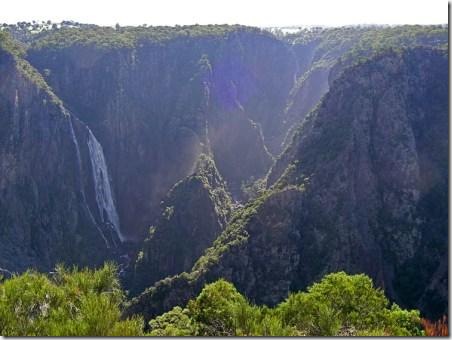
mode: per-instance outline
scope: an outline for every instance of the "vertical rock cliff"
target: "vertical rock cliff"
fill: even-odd
[[[1,36],[2,42],[0,53],[0,116],[2,121],[0,135],[0,266],[15,271],[33,267],[44,270],[51,269],[56,262],[96,265],[102,262],[112,254],[114,239],[99,226],[92,214],[98,213],[89,203],[86,197],[85,182],[93,179],[87,173],[90,165],[83,161],[84,153],[83,144],[87,145],[81,132],[89,133],[86,127],[70,115],[61,102],[51,91],[42,78],[28,63],[21,58],[13,43],[5,36]]]

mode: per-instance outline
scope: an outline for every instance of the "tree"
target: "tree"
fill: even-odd
[[[221,279],[212,284],[206,285],[200,294],[195,300],[191,300],[188,305],[188,309],[191,316],[199,326],[199,331],[202,335],[211,336],[226,336],[235,334],[234,317],[235,306],[246,302],[245,298],[239,293],[231,283]]]

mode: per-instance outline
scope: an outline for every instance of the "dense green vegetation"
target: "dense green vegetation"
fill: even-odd
[[[319,43],[318,53],[321,54],[334,51],[345,47],[349,44],[356,45],[357,48],[366,49],[370,48],[377,49],[389,46],[408,47],[414,44],[432,46],[432,45],[447,44],[448,40],[447,35],[448,30],[447,25],[417,25],[387,26],[372,25],[368,26],[350,26],[327,28],[317,27],[301,30],[283,38],[296,45],[304,45],[315,42]]]
[[[356,55],[366,51],[417,46],[442,46],[446,48],[448,43],[448,33],[447,25],[420,25],[386,26],[377,25],[333,27],[334,28],[315,27],[307,28],[291,34],[278,34],[252,27],[237,25],[218,25],[148,26],[144,24],[140,26],[100,26],[69,21],[56,23],[48,22],[19,22],[15,24],[1,24],[0,31],[8,31],[18,40],[31,44],[35,48],[64,48],[75,44],[86,45],[92,44],[104,48],[134,47],[139,42],[145,40],[156,42],[161,42],[177,38],[190,37],[221,37],[233,32],[242,31],[255,32],[274,36],[296,46],[317,45],[314,59],[322,59],[322,63],[332,59],[347,50]]]
[[[111,48],[134,47],[139,42],[145,40],[157,43],[178,38],[184,38],[209,37],[221,37],[233,32],[242,31],[261,32],[259,28],[254,28],[238,25],[211,25],[167,26],[149,27],[145,26],[109,27],[103,27],[92,25],[87,26],[75,27],[63,27],[45,31],[38,33],[32,41],[33,48],[39,49],[43,47],[50,48],[64,48],[75,44],[82,45],[95,45],[101,48]]]
[[[295,336],[299,335],[318,336],[351,335],[385,335],[408,336],[423,335],[418,311],[403,310],[395,304],[390,305],[383,292],[373,287],[372,280],[364,275],[348,275],[343,272],[326,275],[323,280],[309,287],[307,291],[292,294],[283,302],[274,308],[252,305],[228,282],[220,280],[205,287],[196,299],[191,300],[185,308],[178,307],[150,321],[151,335],[170,336],[180,335],[221,336]]]
[[[395,303],[391,305],[381,290],[373,287],[372,280],[364,275],[350,275],[340,272],[325,276],[319,283],[315,283],[304,292],[292,293],[286,300],[273,308],[253,305],[227,281],[219,280],[206,286],[196,298],[189,301],[185,308],[178,307],[149,321],[150,333],[145,335],[160,336],[193,336],[262,335],[269,336],[312,335],[423,335],[418,311],[401,310]],[[110,263],[97,270],[79,270],[58,266],[54,272],[48,275],[30,271],[3,281],[0,285],[0,335],[7,336],[143,336],[143,319],[136,317],[120,321],[121,309],[125,298],[117,278],[116,267]]]
[[[10,53],[16,57],[23,57],[25,54],[25,49],[12,39],[11,38],[9,33],[2,31],[0,31],[0,49],[4,50]]]
[[[408,25],[406,26],[398,26],[366,31],[362,35],[359,43],[355,46],[354,50],[366,50],[370,49],[375,50],[379,50],[396,47],[399,48],[406,48],[414,46],[434,46],[447,47],[448,42],[447,31],[448,31],[447,26],[439,25],[432,25],[428,26],[418,25]]]
[[[419,46],[440,48],[448,50],[448,29],[447,25],[417,25],[387,26],[371,25],[369,26],[351,26],[328,28],[316,27],[302,30],[296,33],[286,35],[284,39],[294,45],[295,49],[299,49],[303,50],[310,47],[314,47],[314,54],[311,68],[331,66],[340,58],[343,64],[347,65],[371,58],[373,55],[389,50],[399,50]],[[299,82],[303,82],[300,78]]]
[[[82,270],[68,269],[59,265],[54,273],[47,275],[33,271],[29,271],[19,276],[15,276],[0,284],[0,334],[4,336],[133,336],[142,335],[142,321],[139,317],[120,322],[120,306],[124,299],[124,295],[120,287],[115,266],[111,264],[106,264],[101,268],[95,271],[86,269]]]

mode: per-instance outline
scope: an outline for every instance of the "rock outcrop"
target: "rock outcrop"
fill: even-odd
[[[177,183],[170,191],[162,204],[161,215],[155,226],[151,226],[143,247],[126,284],[132,293],[139,293],[159,280],[191,269],[195,262],[220,234],[224,229],[231,212],[232,201],[227,192],[224,183],[211,158],[205,154],[201,154],[193,174]]]

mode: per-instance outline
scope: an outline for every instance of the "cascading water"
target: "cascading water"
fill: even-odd
[[[81,175],[82,171],[82,167],[80,151],[79,145],[76,137],[72,123],[72,118],[68,115],[69,116],[68,120],[69,124],[69,127],[73,143],[76,151],[77,161],[78,170]],[[93,216],[92,215],[88,205],[86,201],[85,193],[81,181],[79,183],[83,200],[85,203],[87,207],[89,215],[92,221],[96,226],[100,234],[108,248],[109,248],[109,243],[106,238],[104,234],[97,224]]]
[[[81,168],[81,159],[79,146],[74,130],[72,123],[72,119],[70,116],[68,119],[70,131],[73,143],[74,143],[77,159],[77,165],[80,170]]]
[[[124,241],[124,236],[121,234],[119,224],[119,219],[115,205],[109,180],[108,170],[106,164],[102,147],[95,137],[92,132],[88,129],[89,134],[88,143],[89,151],[93,174],[95,194],[101,220],[105,224],[111,224],[116,232],[121,242]]]

